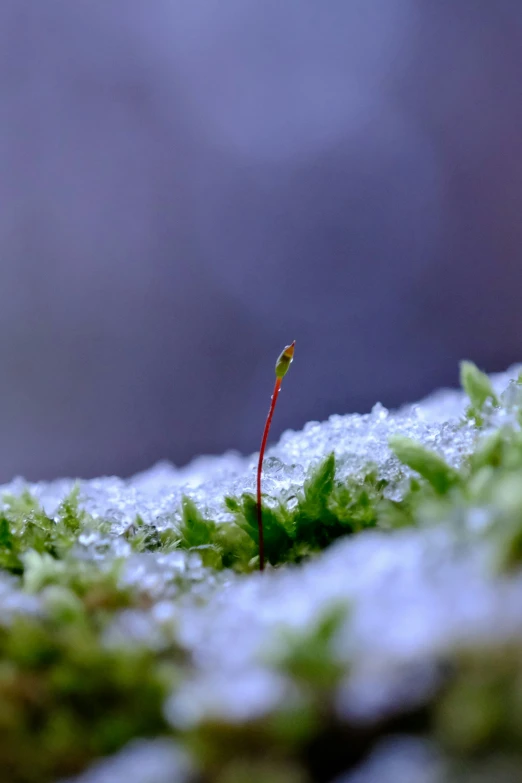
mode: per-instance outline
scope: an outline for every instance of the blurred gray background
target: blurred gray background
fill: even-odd
[[[272,436],[334,412],[367,411],[377,399],[392,407],[457,380],[458,360],[467,356],[491,372],[522,358],[522,6],[519,0],[393,0],[205,0],[77,0],[2,0],[0,7],[0,481],[21,473],[32,480],[65,475],[129,474],[167,457],[180,465],[199,453],[257,449],[272,388],[274,360],[286,342],[297,339],[296,358],[280,399]]]

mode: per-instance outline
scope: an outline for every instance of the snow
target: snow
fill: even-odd
[[[174,743],[167,740],[141,740],[131,743],[119,753],[112,757],[98,762],[83,774],[63,783],[117,783],[121,781],[129,783],[183,783],[191,779],[189,761],[184,752]]]
[[[424,741],[416,739],[399,737],[384,741],[380,744],[367,761],[356,771],[336,779],[333,783],[390,783],[443,783],[448,780],[442,760],[438,757],[434,748]]]

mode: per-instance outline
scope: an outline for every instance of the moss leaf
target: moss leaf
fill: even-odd
[[[426,479],[437,493],[443,495],[459,482],[458,473],[452,468],[437,454],[414,440],[404,436],[394,435],[389,438],[389,445],[399,460]]]
[[[471,405],[476,413],[480,413],[487,400],[491,400],[494,405],[498,405],[498,400],[489,378],[485,373],[481,372],[473,362],[467,361],[462,361],[460,365],[460,378],[462,387],[470,399]]]

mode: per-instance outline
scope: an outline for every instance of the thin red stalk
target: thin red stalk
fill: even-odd
[[[262,572],[264,569],[264,542],[262,518],[261,491],[261,484],[262,468],[267,441],[272,420],[278,396],[281,386],[282,378],[277,377],[275,383],[274,389],[269,410],[264,429],[260,451],[257,472],[257,514],[259,541],[259,567]]]
[[[280,389],[283,377],[285,376],[293,359],[295,344],[295,339],[290,345],[286,346],[278,358],[275,368],[276,379],[269,411],[265,425],[259,456],[257,472],[257,514],[259,545],[259,562],[260,570],[264,571],[264,543],[261,494],[261,484],[263,460],[271,423]]]

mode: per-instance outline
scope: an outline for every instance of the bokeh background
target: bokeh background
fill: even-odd
[[[149,0],[45,0],[2,0],[0,7],[0,481],[20,473],[33,480],[64,475],[130,474],[166,457],[181,465],[198,453],[257,450],[272,387],[274,362],[284,343],[297,339],[296,358],[280,399],[272,434],[336,412],[368,411],[376,400],[390,407],[415,399],[440,385],[457,384],[458,359],[469,357],[491,372],[522,358],[522,6],[519,0],[393,0],[286,0]]]

